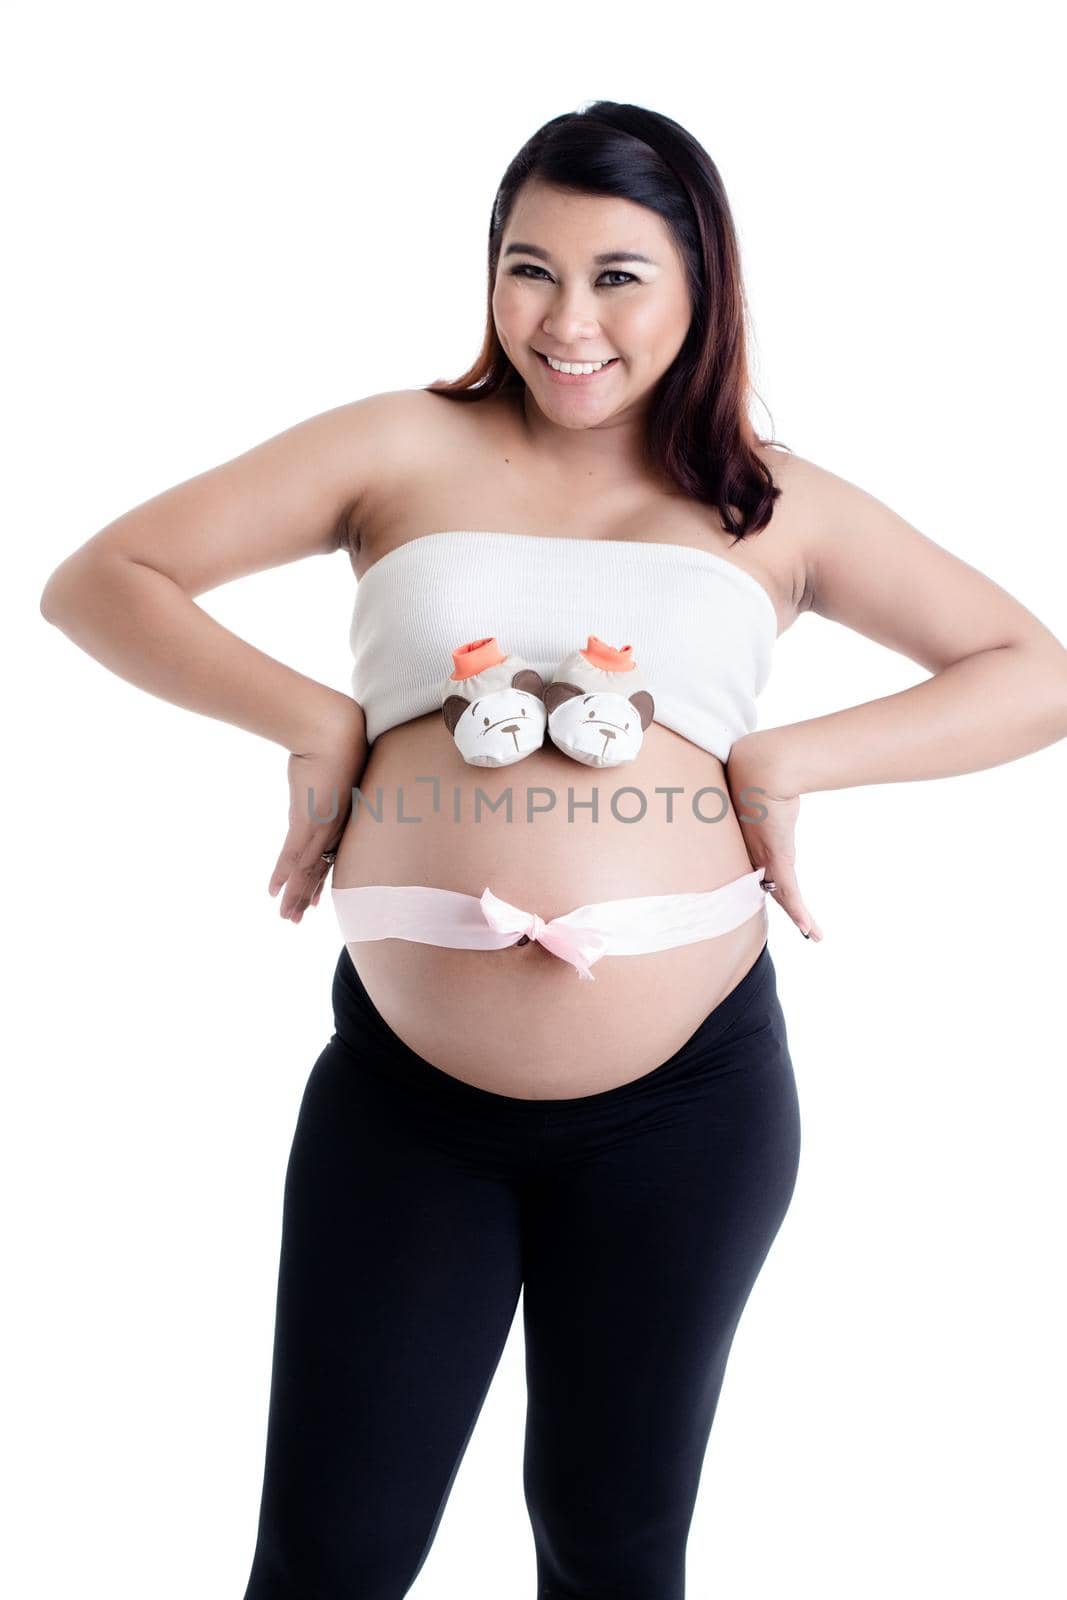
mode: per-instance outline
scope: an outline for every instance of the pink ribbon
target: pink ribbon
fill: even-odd
[[[583,931],[565,926],[557,918],[546,922],[536,913],[526,911],[496,896],[487,886],[479,901],[488,925],[499,932],[523,935],[540,943],[554,955],[572,964],[576,968],[579,978],[596,981],[588,965],[605,952],[606,941],[593,931]]]

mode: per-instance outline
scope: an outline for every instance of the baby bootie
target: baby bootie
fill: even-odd
[[[466,642],[453,651],[454,671],[441,688],[443,717],[465,762],[474,766],[501,767],[517,762],[543,745],[547,715],[543,697],[543,679],[518,656],[504,654],[494,636]]]
[[[654,717],[654,701],[633,661],[631,644],[617,650],[590,634],[586,647],[567,656],[542,692],[548,715],[548,736],[557,747],[582,764],[598,767],[613,767],[633,760],[641,748],[644,731]]]

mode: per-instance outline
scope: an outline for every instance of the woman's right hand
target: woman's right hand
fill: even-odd
[[[352,789],[362,774],[368,754],[363,713],[357,702],[347,699],[340,713],[309,738],[300,751],[291,752],[288,759],[289,829],[272,874],[268,892],[273,896],[284,888],[279,915],[298,923],[308,905],[317,905],[331,865],[321,859],[322,853],[338,847],[351,811]]]

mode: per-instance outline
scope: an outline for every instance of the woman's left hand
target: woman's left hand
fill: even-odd
[[[734,741],[727,761],[726,774],[732,803],[754,868],[765,867],[765,881],[776,886],[766,891],[780,904],[801,931],[814,942],[820,942],[824,935],[804,903],[795,872],[795,833],[800,804],[799,794],[790,792],[788,781],[774,760],[771,746],[758,730]]]

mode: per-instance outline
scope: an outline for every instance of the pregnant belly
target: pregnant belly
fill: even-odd
[[[372,748],[334,865],[333,885],[424,884],[477,896],[485,889],[547,920],[585,904],[623,897],[709,891],[753,870],[718,759],[653,721],[635,761],[613,769],[586,768],[548,744],[510,767],[483,770],[466,764],[453,744],[438,712],[383,733]],[[347,950],[377,1011],[405,1044],[440,1070],[491,1092],[523,1099],[573,1098],[609,1089],[644,1075],[669,1058],[752,967],[767,937],[767,913],[764,909],[731,932],[672,949],[640,955],[604,956],[593,966],[596,982],[582,982],[573,967],[533,941],[499,950],[452,949],[393,938],[348,943]]]

